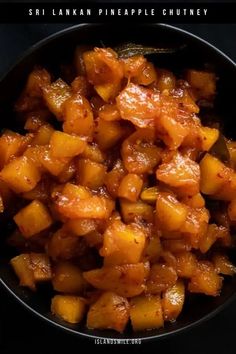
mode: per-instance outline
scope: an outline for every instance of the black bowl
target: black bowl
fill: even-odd
[[[125,24],[121,26],[110,24],[82,24],[64,30],[49,37],[33,46],[29,50],[7,74],[0,82],[0,116],[2,117],[1,126],[15,129],[19,129],[12,110],[12,105],[22,88],[28,74],[35,64],[40,64],[48,68],[57,75],[60,64],[71,59],[74,48],[79,44],[92,44],[98,46],[102,43],[106,46],[112,46],[127,41],[153,45],[161,47],[181,47],[182,49],[173,54],[163,54],[153,57],[158,66],[168,67],[177,73],[188,67],[203,68],[206,64],[216,72],[219,78],[218,84],[217,113],[222,119],[226,136],[234,138],[234,121],[232,112],[234,112],[234,89],[236,78],[236,64],[220,51],[205,41],[189,33],[177,28],[162,24],[145,24],[131,25]],[[4,244],[4,237],[1,237],[0,258],[0,280],[4,287],[22,304],[40,318],[58,327],[82,337],[93,338],[135,339],[150,340],[158,339],[173,334],[179,333],[196,325],[211,317],[236,297],[236,278],[225,279],[221,295],[215,298],[198,295],[190,295],[187,299],[182,313],[175,323],[167,323],[163,329],[133,333],[128,329],[123,335],[107,330],[102,331],[86,329],[85,325],[70,325],[54,317],[50,312],[50,295],[51,289],[42,287],[37,293],[33,293],[28,290],[18,286],[18,281],[9,264],[12,250],[8,249]],[[2,232],[6,229],[5,225],[2,225]]]

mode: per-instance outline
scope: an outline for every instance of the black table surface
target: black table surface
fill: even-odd
[[[235,326],[236,314],[236,304],[235,302],[230,305],[222,312],[212,319],[186,333],[153,343],[144,343],[141,345],[112,345],[96,345],[92,342],[86,342],[53,327],[36,318],[13,299],[5,290],[0,287],[0,354],[25,353],[23,354],[33,353],[58,353],[74,351],[77,353],[83,349],[91,350],[95,353],[115,351],[121,351],[143,353],[150,351],[157,353],[174,354],[232,354],[236,354],[234,347],[236,332]],[[69,26],[64,24],[51,25],[53,24],[29,25],[6,25],[0,24],[0,77],[14,63],[19,55],[31,45],[50,34]],[[226,25],[180,25],[178,26],[190,31],[209,41],[227,54],[236,62],[236,24]]]

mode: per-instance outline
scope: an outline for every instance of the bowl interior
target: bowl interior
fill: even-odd
[[[18,123],[15,119],[12,104],[21,91],[28,73],[37,64],[45,66],[57,76],[60,64],[68,62],[72,57],[73,51],[76,45],[85,44],[91,44],[95,46],[114,46],[123,42],[133,42],[161,47],[181,47],[182,49],[173,54],[161,54],[149,59],[154,61],[160,67],[169,68],[180,74],[185,68],[202,68],[206,65],[214,70],[219,78],[218,85],[218,94],[216,112],[221,117],[226,137],[236,138],[236,133],[234,129],[234,92],[232,88],[236,79],[236,65],[222,53],[205,42],[183,31],[170,26],[157,24],[133,25],[124,24],[120,26],[109,24],[94,24],[92,25],[79,25],[61,32],[48,38],[32,48],[27,53],[0,82],[0,114],[2,118],[0,124],[1,128],[19,129]],[[43,285],[36,294],[18,286],[18,281],[8,264],[12,252],[4,244],[4,237],[1,237],[0,258],[0,278],[5,286],[22,302],[36,313],[61,327],[85,336],[94,336],[102,338],[138,338],[147,339],[156,338],[175,333],[200,321],[215,313],[230,299],[235,295],[236,279],[225,279],[221,296],[214,298],[197,295],[192,295],[188,297],[181,315],[175,323],[167,323],[163,329],[134,333],[129,329],[123,334],[119,334],[112,331],[96,331],[86,329],[84,325],[71,325],[57,319],[50,314],[50,298],[51,288]],[[2,220],[2,233],[6,235],[8,227]]]

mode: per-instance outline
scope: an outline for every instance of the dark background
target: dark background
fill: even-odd
[[[0,287],[0,354],[25,353],[23,354],[47,353],[64,353],[73,352],[78,353],[85,349],[90,352],[99,353],[112,351],[117,352],[123,351],[128,352],[146,353],[146,352],[170,354],[236,354],[236,349],[234,347],[236,332],[235,319],[236,321],[236,303],[231,304],[222,312],[213,319],[186,333],[150,344],[128,346],[124,345],[116,346],[108,346],[94,345],[93,342],[85,342],[73,336],[52,327],[38,319],[24,309],[20,304],[16,303],[6,291]],[[16,61],[18,56],[26,49],[34,43],[48,35],[68,26],[63,24],[51,25],[44,24],[38,25],[16,25],[10,24],[6,25],[0,24],[0,77]],[[179,25],[179,26],[196,34],[207,40],[229,55],[232,59],[236,61],[236,24],[226,25],[188,25]]]

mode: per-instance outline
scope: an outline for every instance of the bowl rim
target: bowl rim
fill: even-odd
[[[211,311],[196,321],[186,324],[179,328],[171,330],[170,332],[157,334],[143,337],[121,338],[109,337],[103,336],[102,331],[100,336],[81,332],[66,326],[66,325],[59,323],[39,312],[28,304],[14,292],[8,284],[0,277],[0,283],[11,295],[15,299],[25,308],[41,320],[46,322],[51,325],[70,334],[82,337],[81,339],[98,340],[118,341],[121,343],[128,340],[146,342],[159,340],[188,331],[196,327],[212,318],[234,301],[236,300],[236,292],[227,298],[224,303],[221,304]],[[69,33],[73,32],[82,28],[103,26],[105,23],[82,23],[67,27],[52,34],[38,41],[32,45],[21,54],[17,58],[0,78],[0,82],[5,80],[12,70],[35,51],[39,49],[51,41]],[[157,27],[166,28],[174,32],[177,32],[184,35],[189,38],[192,38],[211,49],[226,60],[229,63],[236,68],[236,64],[229,56],[209,42],[190,32],[178,27],[164,23],[134,23],[133,26],[138,26]],[[111,23],[107,23],[106,25],[111,25]]]

